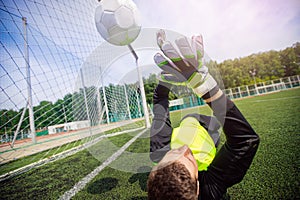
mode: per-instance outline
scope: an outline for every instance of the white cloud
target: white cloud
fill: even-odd
[[[150,1],[136,1],[137,4],[143,16],[143,23],[144,27],[149,27],[164,28],[173,30],[189,36],[200,33],[204,36],[206,52],[215,60],[221,61],[227,59],[231,59],[273,49],[277,50],[285,48],[300,40],[300,32],[299,28],[300,16],[300,5],[299,1],[293,0],[282,1],[278,0],[271,1],[267,0],[253,0],[235,1],[231,0],[221,1],[215,1],[206,0],[202,1],[192,0],[183,1],[177,0],[166,0],[162,1],[156,0]]]

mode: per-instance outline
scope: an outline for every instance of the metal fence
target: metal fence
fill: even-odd
[[[288,89],[298,87],[300,86],[300,76],[298,75],[294,75],[296,76],[292,76],[264,82],[258,83],[253,85],[249,85],[241,86],[233,88],[229,88],[222,91],[231,99],[236,99],[270,93],[274,92]],[[180,110],[183,109],[198,106],[204,105],[205,103],[202,99],[193,94],[186,97],[182,98],[181,102],[179,105],[178,103],[173,106],[170,107],[170,111]]]
[[[241,86],[233,88],[227,89],[224,91],[227,96],[231,99],[243,98],[245,97],[252,96],[269,93],[286,89],[298,87],[300,86],[300,76],[296,74],[296,76],[287,77],[274,80],[267,81],[252,85]]]

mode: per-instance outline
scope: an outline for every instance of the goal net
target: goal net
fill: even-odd
[[[77,132],[81,136],[68,141],[58,140],[57,145],[62,145],[86,137],[85,133],[80,134],[82,129],[90,135],[94,135],[119,126],[118,124],[134,124],[129,129],[144,126],[144,124],[139,122],[144,117],[141,94],[136,71],[136,64],[127,47],[114,47],[108,44],[103,44],[103,40],[97,31],[94,22],[94,12],[98,2],[93,0],[83,1],[13,1],[1,1],[0,6],[1,17],[0,22],[0,74],[1,78],[0,87],[0,131],[1,153],[0,164],[24,156],[14,153],[13,148],[20,147],[25,144],[30,144],[36,141],[44,143],[44,148],[53,148],[47,142],[51,137],[71,135]],[[116,61],[127,52],[122,64]]]

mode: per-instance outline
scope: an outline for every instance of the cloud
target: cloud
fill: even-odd
[[[299,1],[293,0],[282,1],[278,0],[271,1],[267,0],[257,0],[235,1],[230,0],[220,1],[212,1],[206,0],[202,1],[192,0],[183,1],[175,0],[168,0],[162,1],[154,0],[152,1],[136,1],[143,16],[143,25],[147,27],[159,27],[173,30],[189,36],[200,33],[204,36],[206,52],[214,59],[220,61],[227,59],[231,59],[259,52],[273,49],[277,50],[285,48],[300,40],[299,22],[300,10],[300,5]]]

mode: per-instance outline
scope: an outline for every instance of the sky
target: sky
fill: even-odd
[[[300,0],[242,0],[238,1],[228,0],[169,0],[134,0],[140,11],[142,18],[142,27],[164,28],[172,30],[188,36],[199,34],[203,35],[205,50],[208,55],[214,60],[221,62],[228,59],[232,59],[247,56],[256,53],[272,50],[281,50],[291,46],[295,43],[300,41]]]

